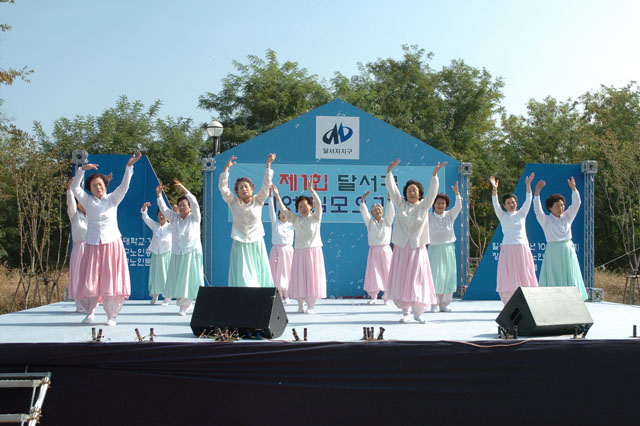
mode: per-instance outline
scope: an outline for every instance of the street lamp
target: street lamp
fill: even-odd
[[[222,124],[215,120],[208,124],[206,129],[209,136],[213,138],[214,146],[214,156],[220,154],[220,136],[222,135],[224,128]]]

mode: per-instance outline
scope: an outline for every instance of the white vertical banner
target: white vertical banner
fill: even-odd
[[[316,116],[316,159],[334,159],[359,160],[359,143],[360,139],[359,130],[359,117],[323,116]]]

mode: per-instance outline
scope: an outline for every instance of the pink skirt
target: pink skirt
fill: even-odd
[[[85,241],[80,241],[78,242],[73,242],[72,250],[69,261],[69,275],[68,296],[70,300],[75,300],[76,298],[79,280],[78,278],[80,270],[81,261],[85,250]]]
[[[383,246],[371,246],[369,249],[365,274],[364,289],[367,293],[374,292],[384,291],[389,274],[389,270],[393,254],[390,245],[385,245]]]
[[[531,252],[528,245],[522,244],[501,245],[497,271],[497,292],[514,292],[520,287],[537,287],[538,283],[535,272],[534,264]]]
[[[125,251],[121,238],[109,243],[96,245],[86,244],[78,276],[79,282],[77,290],[77,299],[83,299],[99,296],[123,296],[126,300],[130,294],[130,279],[128,265]]]
[[[393,250],[393,254],[386,289],[386,295],[388,299],[393,300],[397,306],[403,309],[409,305],[414,306],[416,303],[425,307],[437,304],[437,300],[434,287],[427,251],[425,245],[414,249],[407,247],[403,248],[396,245]]]
[[[269,263],[275,287],[281,290],[288,290],[291,274],[291,270],[294,251],[293,247],[289,245],[273,245],[269,254]]]
[[[326,298],[326,280],[325,267],[322,247],[313,247],[311,248],[295,248],[293,254],[289,292],[289,296],[294,299],[318,298]]]

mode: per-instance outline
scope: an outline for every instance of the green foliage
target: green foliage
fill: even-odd
[[[627,254],[624,259],[632,271],[637,274],[640,266],[640,218],[640,155],[638,150],[640,139],[640,89],[634,81],[622,88],[602,86],[599,91],[586,93],[580,99],[584,106],[584,116],[591,139],[594,153],[599,160],[596,191],[596,210],[596,237],[597,259],[605,261]]]
[[[249,64],[243,64],[234,60],[234,67],[238,70],[238,74],[230,74],[223,79],[223,88],[218,95],[210,92],[199,97],[199,107],[206,110],[219,112],[219,120],[225,124],[223,150],[273,128],[328,102],[331,98],[329,91],[321,85],[316,75],[309,75],[306,69],[301,69],[296,62],[287,61],[281,65],[274,51],[267,50],[265,60],[253,55],[248,56]]]
[[[201,196],[202,180],[202,169],[199,160],[204,154],[205,148],[203,129],[193,125],[191,120],[182,118],[176,119],[169,117],[162,119],[157,117],[162,102],[156,101],[148,109],[139,101],[130,102],[126,96],[121,96],[114,107],[107,109],[99,117],[87,116],[78,116],[74,119],[60,118],[54,124],[54,130],[51,139],[42,131],[40,125],[36,123],[36,130],[40,141],[45,150],[59,152],[59,161],[69,161],[73,150],[83,149],[90,153],[130,155],[139,151],[147,155],[157,175],[162,182],[171,183],[175,177],[197,196]],[[169,197],[178,196],[167,185]]]
[[[434,147],[462,161],[473,162],[474,171],[471,180],[474,187],[478,187],[492,173],[488,170],[498,164],[498,156],[492,147],[497,130],[494,117],[501,111],[500,102],[503,96],[501,90],[503,83],[501,79],[494,79],[487,71],[470,67],[461,60],[455,60],[437,72],[429,64],[434,55],[414,46],[403,46],[403,60],[383,59],[359,65],[359,74],[349,79],[338,72],[332,80],[334,96],[349,102]],[[472,238],[476,249],[475,256],[481,255],[487,235],[491,235],[496,221],[490,205],[490,192],[471,191],[471,203],[477,207],[475,212],[478,225]]]
[[[501,190],[512,190],[527,162],[574,163],[594,159],[598,160],[600,170],[596,177],[596,263],[603,263],[633,248],[639,237],[637,224],[640,208],[638,197],[640,184],[635,177],[640,176],[637,148],[640,137],[640,91],[634,81],[622,88],[602,87],[597,91],[585,93],[574,100],[560,101],[551,97],[529,101],[524,116],[509,115],[501,105],[504,82],[485,70],[472,67],[461,60],[455,60],[438,70],[430,66],[434,55],[416,46],[404,46],[401,59],[386,58],[358,65],[358,74],[349,77],[336,72],[328,83],[291,61],[280,62],[273,50],[267,50],[264,59],[250,54],[246,63],[233,62],[236,72],[225,76],[220,93],[209,92],[199,97],[199,107],[212,112],[225,126],[222,149],[228,149],[337,98],[344,100],[456,158],[473,164],[470,193],[472,229],[472,256],[481,256],[497,224],[490,202],[489,174],[499,178]],[[73,149],[84,149],[91,153],[130,154],[139,151],[147,154],[159,178],[166,184],[177,178],[197,196],[202,192],[202,171],[199,159],[213,152],[210,143],[204,139],[204,129],[187,118],[159,118],[160,100],[147,107],[138,101],[131,102],[123,95],[115,105],[96,117],[90,115],[56,120],[52,134],[47,136],[38,122],[35,127],[36,138],[43,152],[68,165]],[[16,228],[15,199],[11,195],[12,170],[2,163],[0,170],[0,224],[0,243],[7,253],[14,251],[11,244]],[[169,189],[169,198],[177,196]]]

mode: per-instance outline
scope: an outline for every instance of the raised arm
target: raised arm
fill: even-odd
[[[449,214],[451,218],[451,221],[454,222],[461,211],[462,209],[462,198],[459,192],[459,185],[457,181],[456,181],[455,185],[451,186],[454,192],[455,196],[455,202],[453,207],[450,211]]]
[[[146,225],[154,232],[159,228],[159,223],[150,218],[148,214],[148,207],[152,205],[151,204],[150,202],[145,202],[141,208],[141,212],[142,218]]]
[[[71,189],[76,199],[84,205],[87,206],[89,201],[90,195],[85,192],[81,187],[81,183],[84,178],[86,170],[98,169],[98,165],[90,163],[82,166],[76,170],[76,173],[72,180]]]
[[[196,222],[201,222],[201,213],[200,209],[199,204],[196,197],[191,193],[189,191],[181,182],[174,178],[174,186],[178,189],[182,191],[187,198],[190,204],[191,214],[193,218]]]
[[[273,195],[273,189],[274,185],[271,185],[270,198],[268,206],[268,208],[270,220],[272,224],[276,224],[277,222],[277,218],[274,205],[277,201],[275,199]]]
[[[366,191],[361,197],[361,202],[359,208],[365,224],[368,227],[371,221],[371,217],[366,204],[366,198],[370,193],[370,191]]]
[[[535,173],[531,173],[530,175],[525,178],[526,192],[526,197],[524,202],[521,208],[518,212],[521,216],[526,217],[530,209],[532,201],[532,194],[531,183],[535,177]]]
[[[546,214],[544,212],[542,208],[540,197],[541,190],[546,184],[545,180],[541,180],[536,184],[533,201],[534,212],[540,224],[542,224],[545,219]]]
[[[227,162],[225,167],[219,177],[219,189],[221,193],[223,199],[228,205],[234,200],[235,196],[231,192],[228,186],[229,176],[229,168],[236,164],[234,160],[238,157],[231,156]]]
[[[390,200],[390,194],[388,194],[387,198],[388,202],[387,203],[386,210],[384,218],[385,222],[390,226],[391,226],[395,217],[395,209],[394,205]]]
[[[266,169],[264,177],[262,186],[260,190],[256,195],[256,202],[259,204],[263,204],[268,196],[271,190],[273,171],[270,167],[271,163],[275,160],[277,154],[271,153],[268,158],[266,165]]]
[[[439,170],[447,164],[447,162],[439,163],[439,161],[434,169],[430,183],[425,197],[422,203],[424,203],[430,208],[433,204],[437,195],[439,186],[439,180],[437,174]]]
[[[571,223],[575,218],[581,205],[581,199],[578,191],[576,187],[575,181],[572,176],[568,181],[570,187],[572,191],[572,200],[571,205],[565,211],[563,216],[567,216],[568,219]]]
[[[127,163],[122,181],[113,193],[112,195],[114,203],[117,205],[120,203],[128,191],[130,182],[133,174],[133,167],[136,162],[141,158],[141,153],[137,153],[130,158]]]
[[[288,209],[286,207],[283,203],[279,195],[279,191],[275,185],[272,185],[272,190],[275,195],[276,199],[277,204],[278,203],[280,210],[282,213],[290,222],[293,221],[296,215]]]
[[[394,168],[400,163],[400,159],[396,159],[389,165],[387,169],[387,173],[385,179],[385,183],[387,187],[387,190],[390,195],[392,203],[393,203],[397,206],[401,205],[403,199],[401,194],[397,186],[393,175],[392,170]]]
[[[314,190],[312,181],[311,177],[309,177],[308,184],[308,186],[313,198],[315,211],[314,210],[313,216],[319,221],[317,222],[321,222],[323,213],[322,210],[322,202],[319,196],[315,190]]]
[[[494,176],[490,176],[489,180],[492,188],[492,204],[496,215],[500,220],[504,214],[504,212],[498,201],[498,192],[499,180],[496,180]]]
[[[157,199],[157,203],[158,207],[163,214],[170,221],[174,221],[174,216],[178,214],[167,206],[162,195],[163,191],[163,185],[161,182],[156,188]]]
[[[71,189],[72,181],[73,183],[73,178],[68,181],[67,193],[66,191],[66,193],[67,211],[69,219],[72,219],[77,213],[77,204],[73,193]]]

